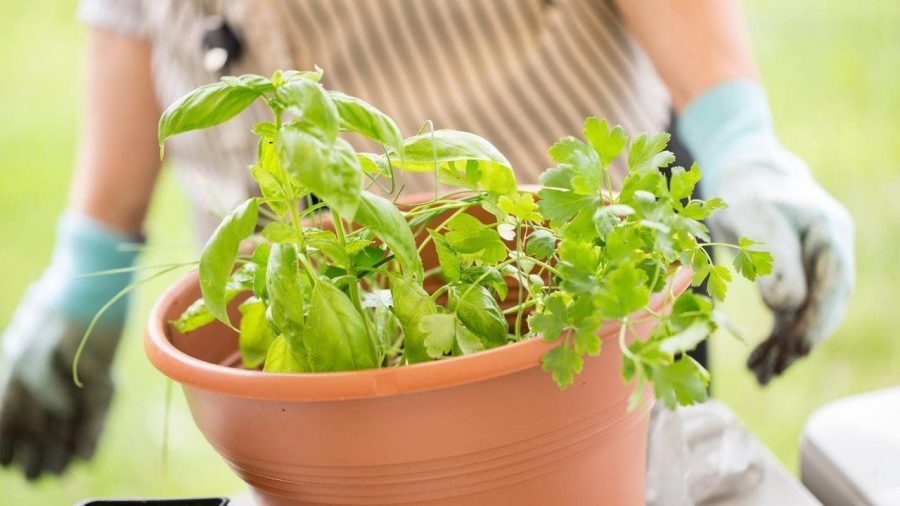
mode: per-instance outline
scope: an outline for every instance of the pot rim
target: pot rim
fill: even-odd
[[[180,294],[199,283],[197,270],[182,277],[165,291],[153,306],[144,339],[145,350],[152,364],[162,373],[184,385],[221,394],[275,401],[296,401],[319,402],[382,397],[447,388],[495,378],[539,366],[542,355],[555,345],[533,338],[465,356],[396,367],[339,372],[301,373],[275,373],[229,367],[200,360],[177,349],[168,338],[166,329],[170,327],[166,317]],[[674,293],[679,294],[686,290],[691,280],[691,269],[680,266],[670,282]],[[600,335],[604,342],[616,337],[620,327],[617,323],[600,328]],[[664,291],[653,295],[650,306],[654,311],[661,309],[665,302]],[[645,309],[634,314],[637,319],[648,314]]]

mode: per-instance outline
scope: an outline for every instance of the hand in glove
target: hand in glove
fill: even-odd
[[[711,232],[717,241],[735,242],[740,236],[763,242],[774,258],[772,274],[759,279],[759,287],[765,303],[773,311],[775,323],[770,336],[753,351],[747,363],[761,384],[765,384],[775,375],[781,374],[794,360],[808,353],[813,346],[827,337],[841,321],[854,283],[853,221],[846,209],[817,184],[804,162],[784,149],[775,136],[767,103],[761,87],[750,81],[734,81],[713,87],[689,104],[678,121],[678,132],[699,163],[704,175],[699,185],[704,198],[721,197],[730,207],[714,214],[709,221]]]
[[[40,279],[29,288],[0,341],[0,465],[6,466],[17,460],[22,464],[26,477],[33,480],[43,472],[61,473],[72,457],[90,458],[102,426],[113,390],[108,370],[123,326],[127,303],[124,299],[111,306],[100,320],[80,360],[79,371],[83,388],[76,387],[72,379],[72,365],[75,352],[90,321],[101,307],[130,282],[130,274],[77,278],[79,274],[132,266],[136,255],[135,251],[122,251],[120,246],[133,239],[111,231],[89,218],[73,214],[67,214],[60,220],[55,251],[50,264]]]

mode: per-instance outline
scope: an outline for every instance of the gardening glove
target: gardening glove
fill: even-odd
[[[39,280],[30,286],[0,339],[0,465],[7,466],[16,461],[20,462],[27,478],[34,479],[44,472],[61,473],[73,457],[91,458],[113,391],[110,375],[110,365],[125,319],[127,302],[124,298],[112,305],[100,319],[80,359],[79,374],[84,388],[77,388],[72,379],[72,364],[76,350],[91,320],[101,307],[130,283],[130,273],[78,278],[83,274],[105,270],[132,267],[136,254],[134,248],[123,250],[122,246],[136,240],[105,228],[102,224],[84,216],[67,212],[59,222],[55,249],[50,264]]]
[[[647,461],[646,501],[649,506],[689,506],[740,496],[758,485],[764,476],[765,468],[763,459],[749,434],[727,408],[713,400],[702,404],[680,407],[673,411],[658,403],[652,409],[650,422]]]
[[[761,385],[780,374],[796,359],[807,354],[813,346],[827,337],[842,320],[854,282],[854,224],[847,210],[816,183],[805,163],[782,147],[776,138],[766,98],[760,84],[740,79],[713,87],[689,104],[678,121],[678,133],[703,169],[700,190],[704,198],[721,197],[730,207],[712,214],[708,223],[715,241],[735,243],[742,236],[761,243],[774,257],[772,274],[759,278],[758,283],[763,299],[774,315],[774,325],[769,337],[752,352],[747,363]]]

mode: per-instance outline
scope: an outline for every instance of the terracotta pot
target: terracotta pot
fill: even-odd
[[[539,363],[550,346],[537,338],[462,357],[401,367],[337,373],[276,374],[240,369],[236,333],[218,322],[183,336],[168,323],[200,296],[197,274],[192,272],[165,292],[152,311],[144,347],[151,361],[161,372],[182,384],[194,419],[206,438],[251,489],[260,505],[417,504],[444,505],[627,505],[644,503],[645,452],[650,391],[644,409],[626,410],[632,388],[621,379],[621,352],[615,339],[619,327],[611,325],[600,330],[605,342],[600,357],[587,359],[583,371],[571,388],[561,392]],[[677,294],[687,288],[691,275],[683,270],[672,280]],[[653,300],[656,310],[665,311],[662,296]],[[651,329],[645,326],[637,332],[644,336]],[[239,321],[235,305],[232,320]]]

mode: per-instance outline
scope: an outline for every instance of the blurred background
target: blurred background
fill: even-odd
[[[738,282],[724,309],[745,331],[751,344],[743,344],[723,334],[713,339],[712,365],[714,396],[728,404],[792,472],[797,472],[798,438],[809,413],[832,399],[900,383],[900,344],[890,312],[900,296],[900,271],[895,254],[900,245],[900,50],[900,2],[893,0],[854,2],[811,0],[758,0],[744,2],[756,53],[783,144],[807,161],[823,185],[850,209],[857,223],[858,284],[846,320],[834,336],[765,389],[758,387],[743,365],[752,343],[766,335],[770,322],[750,284]],[[83,29],[75,20],[74,1],[34,0],[27,2],[0,1],[0,231],[0,327],[4,327],[27,284],[39,276],[50,255],[56,219],[64,208],[77,135]],[[92,463],[75,465],[63,478],[26,483],[18,471],[0,470],[0,505],[68,504],[89,496],[174,496],[230,494],[242,486],[195,429],[180,391],[173,389],[167,459],[163,453],[166,381],[144,358],[140,339],[150,306],[172,277],[143,286],[135,299],[128,331],[116,365],[119,388],[99,451]],[[186,200],[169,173],[165,175],[148,221],[149,245],[141,262],[153,264],[192,259],[196,255],[188,229]]]

